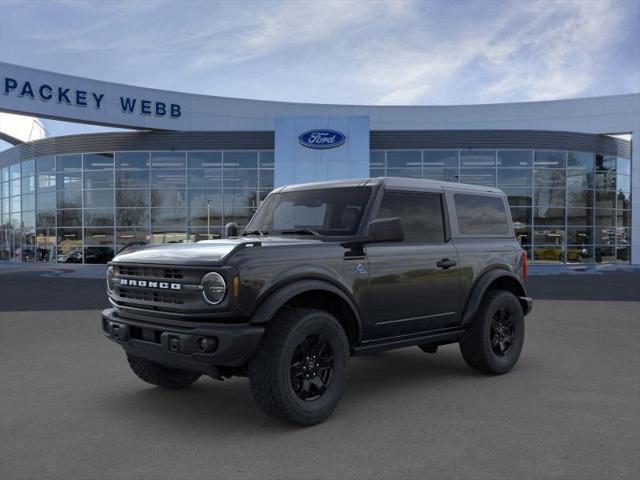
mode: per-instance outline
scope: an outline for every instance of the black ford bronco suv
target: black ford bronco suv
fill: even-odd
[[[334,410],[345,388],[350,356],[415,345],[432,354],[441,345],[457,342],[468,366],[485,373],[504,374],[517,362],[524,342],[524,319],[533,305],[522,283],[527,273],[526,255],[515,238],[506,195],[498,189],[445,182],[399,178],[380,178],[318,183],[278,188],[268,195],[240,236],[197,243],[130,247],[113,258],[106,279],[111,307],[102,313],[103,334],[123,347],[134,374],[149,383],[169,388],[186,388],[204,374],[217,379],[248,375],[253,397],[268,415],[301,425],[321,422]]]

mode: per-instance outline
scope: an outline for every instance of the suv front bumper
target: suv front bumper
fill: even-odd
[[[264,332],[264,327],[247,324],[199,324],[186,327],[182,321],[180,326],[143,320],[135,320],[119,316],[113,307],[102,311],[102,329],[106,337],[119,344],[129,353],[173,368],[194,371],[214,376],[219,376],[217,366],[240,367],[246,364],[258,345]]]

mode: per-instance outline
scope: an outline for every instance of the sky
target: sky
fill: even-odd
[[[81,76],[162,89],[223,96],[299,102],[386,105],[438,105],[533,101],[640,92],[640,0],[495,0],[387,0],[269,1],[87,0],[0,0],[0,61]],[[106,129],[46,121],[47,128],[53,135]]]

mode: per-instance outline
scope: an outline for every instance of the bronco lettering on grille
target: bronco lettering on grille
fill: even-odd
[[[127,279],[123,278],[119,280],[120,285],[127,286],[147,288],[169,289],[174,290],[181,290],[182,285],[178,283],[174,283],[160,282],[143,280]]]

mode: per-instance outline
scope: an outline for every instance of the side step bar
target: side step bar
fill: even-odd
[[[353,354],[356,355],[374,353],[399,348],[426,343],[434,343],[443,344],[452,343],[459,340],[465,332],[465,328],[457,328],[452,330],[430,332],[417,335],[397,337],[393,337],[370,341],[359,345],[353,348]]]

